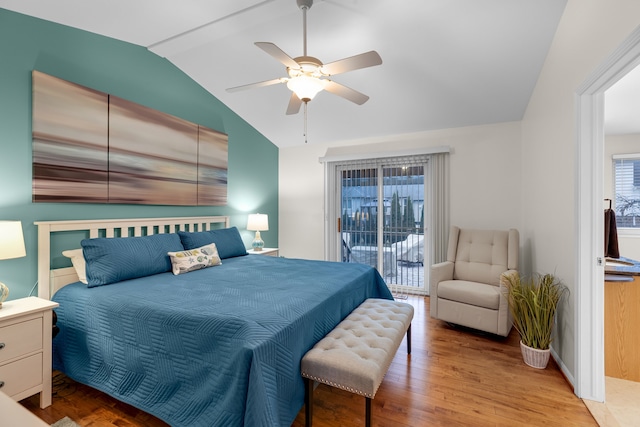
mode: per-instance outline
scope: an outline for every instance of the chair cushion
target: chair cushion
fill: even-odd
[[[437,293],[438,298],[459,302],[489,309],[498,310],[500,302],[500,287],[481,283],[463,280],[447,280],[439,283]]]
[[[454,279],[482,282],[498,286],[501,274],[508,269],[508,245],[509,235],[508,231],[492,230],[470,230],[460,229],[457,245],[457,251],[455,257]]]

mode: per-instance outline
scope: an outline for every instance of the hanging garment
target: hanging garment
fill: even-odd
[[[620,257],[618,243],[618,239],[615,212],[611,209],[605,209],[604,216],[604,249],[605,257],[618,258]]]

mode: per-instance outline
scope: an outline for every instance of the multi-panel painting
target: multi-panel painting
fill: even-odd
[[[35,71],[33,77],[33,200],[37,202],[74,202],[173,205],[225,205],[227,198],[228,141],[227,135],[153,109],[113,96],[105,94]]]
[[[108,95],[35,71],[33,71],[33,119],[32,124],[33,146],[33,202],[65,202],[108,203]]]

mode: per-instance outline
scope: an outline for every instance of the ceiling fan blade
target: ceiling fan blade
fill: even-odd
[[[302,102],[295,93],[292,93],[286,112],[287,115],[291,115],[296,114],[299,112]]]
[[[294,69],[300,68],[299,64],[293,59],[278,47],[274,44],[269,42],[255,42],[254,44],[283,64],[287,67]]]
[[[382,59],[376,51],[371,51],[364,53],[326,64],[321,67],[322,72],[327,75],[334,75],[358,69],[379,65],[382,63]]]
[[[342,97],[359,105],[364,104],[369,98],[368,96],[362,93],[350,88],[330,80],[326,79],[324,89],[329,92]]]
[[[286,78],[278,78],[274,79],[250,84],[244,85],[239,86],[226,89],[226,91],[231,93],[234,92],[250,89],[261,87],[268,86],[280,83],[285,83],[289,80]]]

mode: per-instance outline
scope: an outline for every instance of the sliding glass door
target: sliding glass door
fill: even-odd
[[[345,162],[336,166],[336,183],[338,188],[336,206],[339,212],[338,227],[340,235],[340,257],[343,262],[365,263],[377,268],[387,284],[398,299],[410,293],[425,293],[425,259],[430,260],[426,251],[429,245],[425,244],[425,234],[428,230],[425,224],[425,172],[428,166],[428,158],[424,156],[407,157]]]

